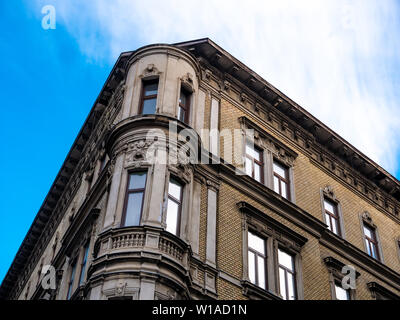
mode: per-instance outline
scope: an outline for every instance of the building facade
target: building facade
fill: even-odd
[[[262,78],[209,39],[201,39],[172,45],[154,44],[121,54],[105,83],[20,248],[0,288],[1,299],[83,299],[96,300],[119,299],[236,299],[300,300],[329,299],[400,299],[400,182]]]

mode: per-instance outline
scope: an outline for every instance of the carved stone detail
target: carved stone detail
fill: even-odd
[[[140,166],[142,163],[147,161],[146,152],[151,145],[152,145],[154,141],[144,140],[139,140],[128,144],[127,150],[126,153],[125,164],[128,165],[133,165]]]
[[[326,185],[323,190],[323,193],[327,196],[333,200],[336,200],[336,196],[334,192],[333,187],[330,185]]]

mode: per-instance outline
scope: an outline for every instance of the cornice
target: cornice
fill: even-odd
[[[343,173],[351,172],[355,179],[347,179],[346,183],[367,191],[363,195],[386,213],[398,219],[400,207],[400,182],[334,132],[247,67],[224,50],[208,39],[203,39],[176,45],[187,47],[196,54],[202,66],[204,76],[202,82],[213,82],[218,88],[218,92],[224,96],[230,96],[226,92],[233,90],[239,93],[238,103],[250,102],[249,111],[262,121],[273,122],[266,120],[275,118],[284,120],[278,120],[278,129],[303,149],[310,149],[306,151],[316,160],[326,164],[325,153],[334,168],[337,163],[344,168]],[[382,193],[377,199],[372,199],[367,195],[372,191]],[[331,167],[335,175],[341,174]],[[219,56],[217,60],[212,54]],[[333,151],[335,152],[335,156],[331,157]],[[371,173],[371,167],[376,171]],[[364,171],[367,166],[369,171]],[[306,137],[311,135],[311,139]],[[365,172],[369,172],[367,177]],[[322,136],[326,137],[321,140]]]
[[[250,217],[254,217],[259,220],[263,222],[270,227],[279,233],[284,235],[293,241],[301,247],[308,241],[308,239],[299,234],[271,217],[266,214],[252,205],[245,201],[241,201],[236,204],[240,211],[245,212],[243,213],[249,214]]]
[[[33,252],[41,251],[48,242],[49,238],[53,235],[62,215],[76,192],[78,184],[76,177],[82,175],[83,166],[87,163],[87,158],[81,158],[86,151],[88,141],[100,120],[103,113],[113,96],[113,94],[125,76],[125,71],[124,66],[129,54],[122,53],[115,64],[98,96],[93,105],[90,112],[76,138],[42,205],[37,214],[18,251],[0,287],[0,299],[6,299],[12,297],[16,298],[16,291],[20,291],[22,288],[15,288],[15,284],[22,278],[26,278],[27,274],[27,264],[29,263],[29,269],[36,264],[37,259],[31,259]],[[46,233],[42,234],[45,229]]]
[[[224,163],[217,164],[218,170],[218,176],[220,180],[240,190],[245,195],[254,199],[254,196],[257,195],[257,201],[263,206],[273,211],[295,225],[317,238],[320,238],[322,232],[327,229],[327,225],[290,201],[284,198],[263,184],[256,181],[247,175],[237,175],[235,169],[232,165]]]
[[[371,257],[365,252],[355,246],[346,240],[326,230],[326,232],[322,233],[322,236],[319,240],[320,243],[334,252],[338,253],[344,258],[352,262],[362,268],[368,272],[397,290],[400,290],[400,274],[395,271],[386,265],[375,259]]]

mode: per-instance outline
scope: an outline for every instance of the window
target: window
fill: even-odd
[[[289,199],[289,177],[288,168],[276,161],[273,161],[273,181],[274,191],[281,195],[283,197],[287,199]]]
[[[100,163],[100,167],[99,172],[102,172],[105,167],[106,163],[106,155],[105,155],[101,158]]]
[[[158,79],[155,80],[143,81],[143,84],[141,98],[141,103],[140,107],[139,114],[154,114],[156,111],[157,96],[158,90]]]
[[[68,284],[67,299],[70,299],[71,297],[73,287],[74,277],[75,279],[76,264],[76,260],[75,260],[72,265],[71,272],[70,280]]]
[[[335,281],[335,296],[337,300],[350,300],[350,294],[349,290],[343,289],[341,283],[337,281]]]
[[[87,263],[89,248],[89,243],[88,241],[84,248],[84,253],[81,265],[80,275],[79,280],[79,285],[81,285],[84,283],[85,275],[85,271]]]
[[[182,194],[183,188],[182,184],[173,178],[170,178],[168,189],[167,213],[166,216],[166,230],[178,236],[180,229],[179,231],[180,218],[182,207]]]
[[[279,276],[279,283],[280,293],[284,300],[296,300],[296,292],[294,259],[293,256],[278,248],[278,254]]]
[[[145,191],[146,179],[147,175],[146,172],[134,172],[129,174],[128,185],[126,193],[125,202],[125,207],[123,220],[123,226],[139,226],[143,207],[143,202]]]
[[[87,180],[87,190],[86,194],[88,194],[90,191],[92,186],[92,182],[93,178],[91,178]]]
[[[338,209],[337,204],[325,198],[324,199],[324,209],[325,221],[328,226],[329,230],[338,235],[340,235],[341,234],[340,227]]]
[[[265,241],[261,238],[248,231],[248,268],[249,278],[251,282],[264,289],[266,289],[266,258]]]
[[[187,124],[189,123],[190,103],[191,94],[186,90],[183,88],[181,88],[180,96],[179,100],[178,109],[178,119],[183,122]]]
[[[253,147],[248,141],[246,144],[246,148],[245,169],[246,173],[257,181],[263,183],[263,159],[262,161],[263,152],[259,149],[257,147]]]
[[[249,298],[278,300],[282,299],[289,300],[300,300],[304,297],[303,293],[301,251],[307,239],[268,215],[247,202],[241,201],[236,204],[243,215],[243,221],[245,226],[242,230],[243,243],[242,250],[243,262],[242,285],[244,290],[244,294]]]
[[[374,258],[379,260],[379,256],[378,243],[375,230],[371,227],[364,224],[363,227],[364,232],[366,249],[368,254],[369,255]]]

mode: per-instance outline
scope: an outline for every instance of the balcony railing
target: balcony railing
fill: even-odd
[[[185,266],[187,265],[187,257],[190,249],[186,243],[174,235],[159,228],[143,226],[144,227],[127,227],[108,230],[100,235],[96,242],[94,256],[95,254],[95,259],[105,255],[121,252],[130,252],[145,251],[155,253],[159,253],[175,260]]]

